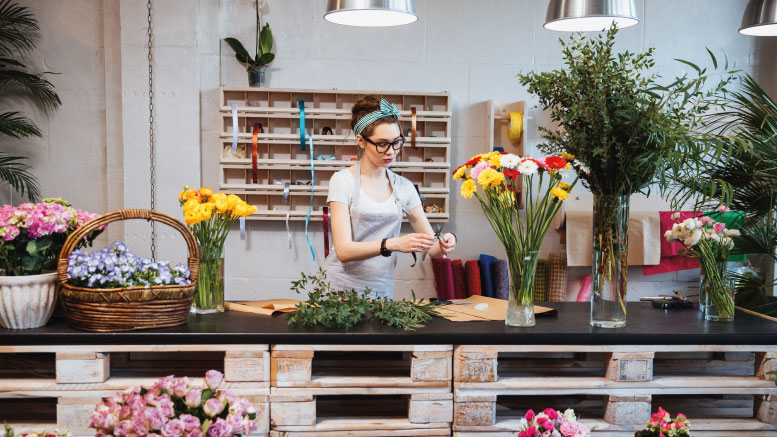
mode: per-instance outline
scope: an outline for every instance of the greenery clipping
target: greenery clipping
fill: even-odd
[[[328,329],[341,328],[350,328],[368,319],[375,319],[388,326],[408,330],[414,330],[425,326],[432,317],[442,317],[435,309],[436,304],[423,302],[416,299],[414,293],[411,300],[401,300],[397,301],[383,297],[371,297],[369,288],[361,293],[354,290],[336,290],[327,282],[325,271],[320,269],[317,273],[309,275],[303,272],[299,280],[293,281],[291,289],[299,294],[308,291],[308,301],[297,304],[296,311],[288,316],[288,324],[299,324],[310,327],[321,326]]]
[[[702,115],[716,105],[736,71],[727,71],[716,85],[708,87],[708,71],[688,61],[677,60],[694,71],[694,77],[678,77],[668,85],[659,85],[659,76],[650,72],[654,68],[653,48],[638,54],[627,52],[617,54],[613,51],[617,29],[614,25],[605,33],[589,40],[581,34],[572,35],[567,42],[561,40],[565,68],[548,72],[519,74],[519,81],[538,97],[540,106],[549,111],[552,119],[560,129],[539,128],[546,143],[539,147],[546,153],[566,152],[575,156],[583,167],[578,172],[583,184],[595,194],[620,196],[640,192],[649,194],[651,186],[657,183],[662,192],[674,186],[671,180],[689,178],[703,163],[698,157],[718,145],[715,141],[708,141],[697,134],[704,129]],[[708,51],[716,69],[718,60]],[[710,190],[719,186],[711,183]]]

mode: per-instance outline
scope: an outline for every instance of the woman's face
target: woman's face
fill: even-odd
[[[383,123],[376,126],[370,136],[357,135],[358,146],[362,149],[363,159],[367,159],[370,163],[377,167],[390,167],[401,150],[394,150],[392,146],[385,147],[386,144],[395,142],[401,140],[402,136],[399,127],[397,123]],[[375,144],[379,145],[376,148]],[[382,150],[379,153],[378,149]]]

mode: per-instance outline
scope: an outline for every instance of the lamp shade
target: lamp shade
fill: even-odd
[[[777,1],[773,0],[751,0],[747,6],[742,21],[742,26],[738,31],[742,34],[756,36],[777,36]]]
[[[634,0],[551,0],[547,10],[546,21],[544,25],[546,29],[558,31],[577,31],[581,32],[594,31],[601,31],[610,27],[614,21],[618,29],[638,25],[638,21]]]
[[[415,11],[414,0],[328,0],[327,9],[324,19],[333,23],[353,26],[374,27],[382,27],[409,24],[415,22],[418,18]]]

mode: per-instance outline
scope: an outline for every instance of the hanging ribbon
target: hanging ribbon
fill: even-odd
[[[323,227],[324,247],[325,259],[329,254],[329,209],[326,205],[322,208],[323,214]]]
[[[315,187],[315,172],[314,165],[315,161],[313,155],[314,155],[313,136],[311,132],[310,137],[310,145],[309,152],[311,168],[311,190],[309,208],[305,222],[305,229],[306,239],[314,261],[316,258],[314,249],[310,239],[308,228],[312,213],[313,204]],[[300,101],[301,109],[304,102]],[[304,144],[304,132],[303,134],[303,146]]]
[[[417,121],[417,112],[415,107],[412,107],[411,110],[411,144],[412,148],[416,148]]]
[[[258,183],[257,153],[257,148],[258,134],[263,131],[262,125],[258,123],[253,124],[252,143],[252,151],[251,155],[252,163],[252,180],[254,184]]]
[[[240,217],[239,219],[240,233],[240,239],[242,240],[246,240],[246,222],[245,217]]]
[[[299,126],[300,138],[300,150],[305,152],[305,137],[306,133],[305,124],[305,104],[304,100],[299,100],[298,103],[300,118]],[[312,133],[311,135],[311,142],[312,140]],[[312,144],[311,147],[312,149]]]
[[[284,204],[287,204],[288,202],[288,198],[290,190],[290,182],[285,182],[282,196],[282,200]]]
[[[233,141],[231,150],[233,154],[236,153],[237,146],[238,142],[238,124],[237,107],[237,103],[231,103],[230,105],[232,109],[233,133]]]
[[[286,223],[286,228],[288,243],[288,249],[292,251],[292,235],[291,235],[289,222],[290,218],[290,212],[287,212],[286,216],[285,225]]]

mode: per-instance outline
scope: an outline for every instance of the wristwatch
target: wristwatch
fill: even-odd
[[[385,257],[387,257],[391,256],[392,252],[388,249],[387,250],[386,243],[387,239],[385,237],[381,242],[380,254]]]

